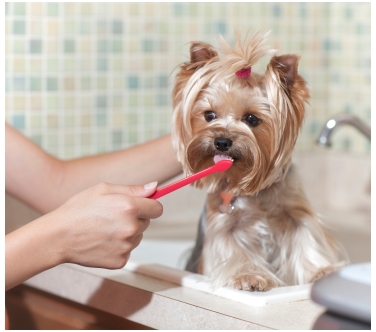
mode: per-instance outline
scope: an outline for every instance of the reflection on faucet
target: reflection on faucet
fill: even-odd
[[[331,140],[330,140],[333,130],[339,126],[345,124],[353,126],[366,136],[371,141],[371,128],[355,116],[348,114],[338,114],[327,122],[321,132],[317,144],[324,146],[331,146]]]

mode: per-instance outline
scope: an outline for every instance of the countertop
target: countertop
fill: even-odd
[[[156,329],[226,329],[230,330],[241,329],[295,329],[302,330],[311,329],[317,318],[326,310],[309,300],[280,304],[275,304],[262,307],[253,307],[198,291],[124,270],[113,271],[101,269],[87,268],[69,264],[64,264],[44,272],[28,280],[25,284],[61,297],[108,312],[127,319]]]

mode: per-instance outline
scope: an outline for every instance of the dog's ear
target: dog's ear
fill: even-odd
[[[271,59],[270,64],[274,69],[275,72],[279,74],[280,79],[287,89],[291,89],[294,85],[296,81],[298,74],[298,66],[301,56],[297,54],[285,54],[287,55],[275,56]]]
[[[211,45],[206,43],[200,42],[192,42],[190,46],[190,63],[189,68],[191,69],[192,68],[196,69],[203,66],[205,64],[210,60],[218,56],[217,52],[214,49]]]
[[[190,47],[190,61],[185,63],[180,66],[180,70],[176,77],[175,84],[173,92],[173,108],[177,105],[181,99],[183,90],[187,83],[190,77],[194,74],[196,70],[203,66],[208,62],[217,58],[218,54],[211,45],[206,43],[200,42],[191,42]]]
[[[301,108],[304,103],[308,102],[310,95],[305,81],[298,73],[298,67],[301,56],[298,54],[285,54],[287,55],[275,56],[271,59],[268,68],[267,73],[264,77],[269,77],[269,82],[271,78],[271,80],[284,91],[287,96],[297,104]]]

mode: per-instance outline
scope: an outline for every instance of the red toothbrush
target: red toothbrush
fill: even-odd
[[[227,170],[232,166],[233,160],[226,156],[221,156],[217,155],[214,159],[215,163],[214,165],[201,171],[184,178],[166,186],[156,190],[149,198],[156,199],[161,197],[183,187],[215,172],[223,172]]]

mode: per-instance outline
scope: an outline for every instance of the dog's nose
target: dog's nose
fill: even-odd
[[[232,140],[227,138],[222,137],[218,137],[214,140],[214,144],[216,148],[216,149],[222,152],[228,151],[232,144]]]

